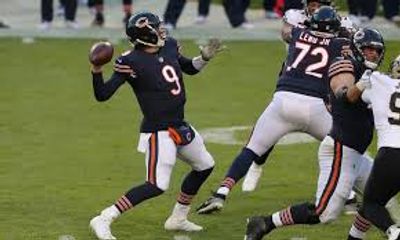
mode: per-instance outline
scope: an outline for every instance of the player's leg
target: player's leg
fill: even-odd
[[[385,232],[393,225],[395,224],[390,215],[387,205],[389,199],[394,199],[393,196],[399,191],[400,183],[398,176],[397,170],[400,166],[400,150],[397,154],[387,148],[381,148],[378,153],[371,171],[371,173],[366,184],[364,193],[363,204],[350,230],[348,239],[364,239],[367,230],[366,226],[370,226],[371,222],[380,229]]]
[[[268,149],[267,152],[260,157],[255,159],[251,165],[247,173],[246,174],[242,184],[242,191],[247,192],[249,192],[254,191],[262,174],[263,169],[263,165],[264,165],[267,159],[274,148],[275,145],[274,145]]]
[[[125,24],[127,24],[130,17],[131,17],[132,11],[132,0],[123,0],[122,2],[124,15],[123,22]]]
[[[318,101],[315,101],[311,108],[310,113],[310,121],[305,131],[318,140],[322,141],[329,132],[331,128],[332,123],[332,119],[331,115],[328,111],[326,105],[322,99],[318,99]],[[356,193],[352,190],[346,201],[345,206],[345,214],[356,214],[357,210],[358,204]]]
[[[274,98],[259,118],[252,133],[248,143],[236,157],[232,163],[224,179],[213,196],[212,196],[197,209],[197,212],[201,214],[207,214],[221,209],[221,207],[216,208],[214,203],[218,201],[218,205],[225,200],[226,197],[234,186],[247,172],[254,160],[265,154],[267,150],[271,147],[283,136],[289,132],[294,131],[296,126],[284,119],[281,112],[283,108],[282,98],[276,97],[276,93]]]
[[[176,147],[175,145],[166,132],[157,132],[159,133],[145,134],[141,134],[141,141],[146,141],[145,145],[146,157],[146,182],[141,185],[133,187],[123,195],[112,205],[104,209],[101,214],[93,218],[90,222],[90,226],[99,239],[116,239],[111,233],[110,227],[111,223],[123,213],[134,207],[145,200],[158,196],[168,189],[171,174],[176,161]]]
[[[169,28],[176,28],[177,22],[181,14],[186,3],[186,0],[169,0],[166,7],[164,14],[164,22],[166,27]]]
[[[332,120],[330,115],[322,99],[299,94],[283,93],[284,94],[290,94],[286,101],[285,108],[289,110],[290,114],[286,114],[285,118],[290,120],[290,121],[298,126],[296,130],[308,133],[320,141],[326,136],[330,129]],[[263,156],[254,160],[247,173],[242,184],[242,191],[253,191],[256,187],[262,173],[262,166],[266,161],[274,146],[271,146]],[[298,105],[300,101],[302,104]]]
[[[97,26],[102,27],[104,24],[105,20],[103,12],[104,12],[104,0],[93,0],[93,3],[95,12],[95,16],[93,21],[92,22],[92,26]]]
[[[370,157],[368,153],[365,153],[361,158],[361,165],[359,173],[358,172],[358,177],[355,183],[355,186],[358,192],[362,194],[364,191],[367,182],[373,167],[373,164],[374,160]],[[394,197],[390,199],[386,205],[386,209],[388,210],[391,215],[393,220],[397,223],[400,223],[400,205],[398,201],[395,197]]]
[[[318,152],[320,167],[320,172],[318,182],[318,187],[316,195],[316,204],[305,203],[294,205],[268,216],[256,217],[251,217],[248,221],[246,236],[248,240],[253,239],[260,239],[274,229],[299,224],[306,224],[310,225],[329,222],[337,218],[341,211],[345,202],[347,196],[351,190],[355,177],[354,171],[350,159],[358,156],[354,150],[346,149],[340,143],[336,142],[330,137],[326,137],[321,144]]]
[[[171,215],[165,223],[165,229],[170,230],[199,231],[203,229],[202,227],[187,220],[187,218],[190,208],[191,203],[202,185],[211,173],[214,167],[214,161],[211,155],[207,150],[204,144],[204,142],[200,134],[193,128],[195,135],[193,140],[187,145],[178,147],[178,157],[182,160],[190,165],[192,169],[186,176],[181,186],[181,190],[179,194],[173,211]]]

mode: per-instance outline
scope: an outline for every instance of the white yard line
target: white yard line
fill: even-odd
[[[248,139],[244,140],[238,139],[236,136],[236,132],[241,131],[249,130],[253,127],[249,126],[232,126],[234,127],[213,128],[209,128],[200,130],[200,133],[206,142],[227,145],[244,145]],[[304,143],[316,142],[317,140],[309,135],[308,134],[296,132],[297,133],[292,133],[288,134],[278,141],[278,145],[286,145]]]

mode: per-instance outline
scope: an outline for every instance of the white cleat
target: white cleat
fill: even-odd
[[[166,221],[164,225],[165,230],[172,231],[179,231],[194,232],[203,230],[203,227],[200,226],[186,219],[179,218],[171,216]]]
[[[245,192],[249,192],[254,191],[262,174],[262,165],[259,165],[254,162],[253,162],[248,171],[242,184],[242,191]]]
[[[393,226],[390,226],[386,232],[387,236],[388,236],[388,240],[399,240],[400,238],[400,228],[395,225],[391,225]]]
[[[107,220],[107,219],[100,215],[95,217],[90,221],[90,227],[99,240],[116,240],[116,237],[113,236],[110,229],[111,221]]]

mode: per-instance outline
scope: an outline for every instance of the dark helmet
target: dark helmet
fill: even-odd
[[[364,64],[368,68],[372,69],[376,69],[381,63],[384,57],[385,47],[383,38],[380,32],[374,29],[370,28],[362,28],[355,32],[352,37],[352,46],[354,54],[356,60]],[[368,47],[378,50],[379,58],[375,61],[370,61],[366,59],[363,53],[363,48]]]
[[[159,47],[163,46],[165,41],[166,33],[162,27],[162,23],[157,15],[149,12],[140,12],[130,17],[126,25],[126,34],[130,42],[134,44],[140,44],[148,46]]]
[[[312,15],[310,20],[309,21],[309,25],[310,29],[315,31],[329,33],[336,33],[339,31],[341,23],[340,22],[340,18],[333,7],[327,6],[322,6]]]

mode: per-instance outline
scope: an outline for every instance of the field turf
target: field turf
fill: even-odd
[[[88,229],[89,219],[116,200],[133,185],[141,184],[145,177],[144,156],[136,152],[141,113],[129,87],[124,85],[111,100],[105,103],[97,103],[93,96],[89,66],[87,62],[87,51],[94,40],[60,40],[38,39],[33,44],[23,44],[21,39],[0,39],[0,42],[0,224],[0,239],[10,240],[51,239],[66,239],[70,236],[80,240],[95,239]],[[258,189],[250,194],[242,193],[239,185],[232,193],[223,212],[210,216],[200,216],[193,213],[190,218],[206,228],[204,232],[192,234],[172,233],[163,231],[163,224],[172,209],[183,178],[189,168],[179,161],[174,171],[169,191],[161,197],[145,202],[121,217],[113,226],[113,232],[120,239],[150,240],[155,239],[189,239],[196,240],[243,239],[246,216],[257,214],[266,214],[285,207],[289,204],[313,199],[316,183],[317,165],[316,154],[318,143],[277,146],[267,166]],[[209,64],[203,73],[193,77],[185,76],[188,99],[186,107],[186,118],[199,130],[214,127],[249,126],[253,124],[272,97],[277,75],[285,52],[283,44],[279,42],[244,42],[226,42],[228,49]],[[345,239],[353,217],[344,216],[329,226],[307,227],[293,227],[274,232],[269,239],[283,240],[300,237],[310,240],[326,239],[330,240]],[[199,205],[219,183],[231,161],[240,150],[241,145],[206,144],[216,161],[215,170],[194,201],[194,206]],[[198,47],[191,41],[183,41],[184,54],[190,56],[198,55]],[[388,42],[387,47],[387,59],[400,52],[400,43]],[[374,229],[368,234],[368,239],[381,239],[381,234]],[[116,52],[121,53],[129,45],[125,41],[117,46]],[[105,72],[106,77],[112,72],[109,65]],[[240,133],[244,141],[248,134]],[[385,61],[384,68],[388,67],[388,60]],[[375,153],[375,145],[370,150]]]

